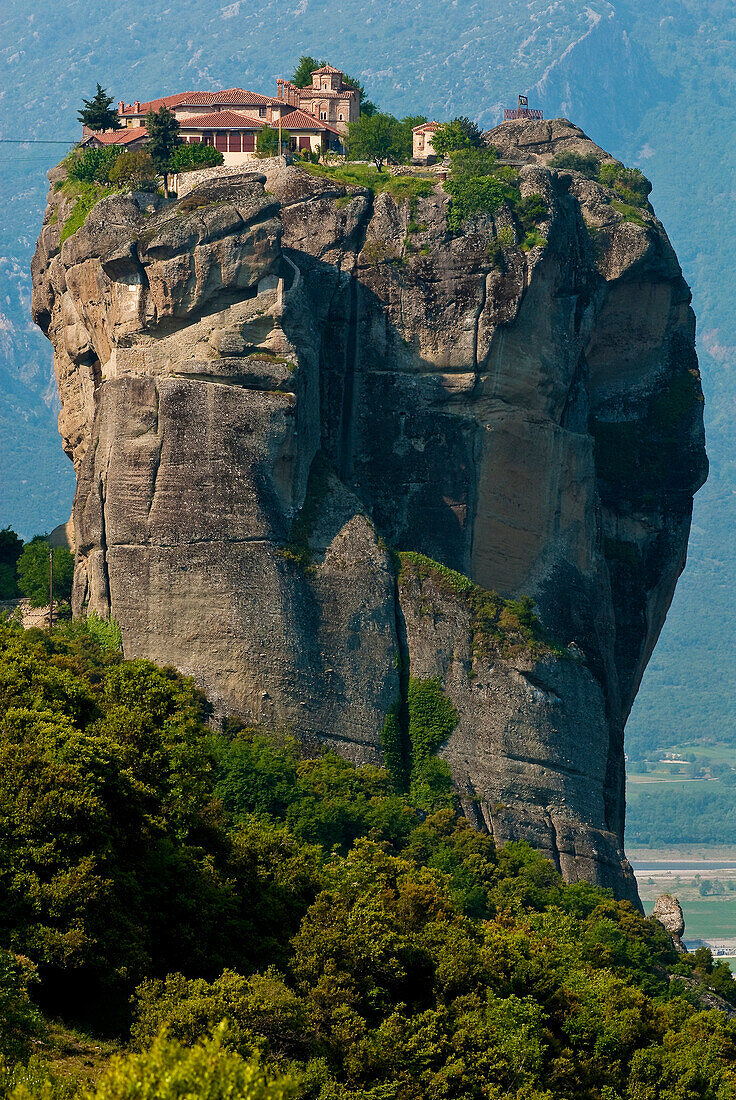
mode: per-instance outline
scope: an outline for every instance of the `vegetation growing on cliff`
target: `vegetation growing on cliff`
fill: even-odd
[[[736,1026],[719,1011],[701,1011],[701,990],[715,988],[736,999],[736,989],[706,952],[677,958],[661,926],[588,884],[564,886],[553,867],[522,843],[497,848],[448,806],[417,809],[378,768],[356,768],[333,755],[304,761],[292,743],[232,724],[216,735],[206,724],[208,704],[187,679],[144,661],[127,661],[82,630],[46,633],[0,624],[0,928],[5,952],[0,954],[0,1093],[9,1100],[171,1100],[400,1098],[568,1100],[730,1096],[736,1086]],[[427,747],[452,726],[452,709],[428,680],[413,690],[415,740]],[[70,1019],[116,1036],[119,1052],[98,1040],[95,1066],[86,1065],[89,1039],[63,1031]],[[52,1028],[36,1006],[63,1019]]]
[[[498,652],[506,656],[525,648],[534,656],[549,654],[563,655],[566,651],[550,638],[534,611],[533,601],[527,596],[516,600],[507,600],[477,585],[467,577],[419,553],[405,552],[400,554],[400,583],[405,584],[415,578],[422,586],[422,594],[431,597],[433,590],[438,594],[461,597],[470,609],[474,655],[487,659]]]

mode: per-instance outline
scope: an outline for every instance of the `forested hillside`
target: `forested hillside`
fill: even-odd
[[[7,83],[2,138],[75,139],[77,105],[99,79],[118,98],[139,99],[184,87],[213,88],[237,84],[269,91],[277,75],[288,75],[302,52],[328,57],[361,79],[379,105],[398,114],[421,113],[437,117],[466,113],[489,127],[523,89],[550,115],[568,115],[617,156],[644,169],[654,183],[653,199],[694,286],[713,473],[697,504],[689,566],[632,718],[639,733],[667,734],[670,727],[693,737],[705,726],[732,737],[736,690],[726,643],[736,608],[728,578],[734,570],[733,416],[734,382],[731,367],[736,336],[729,296],[734,209],[729,197],[734,155],[732,93],[736,17],[726,0],[704,6],[693,0],[564,0],[552,6],[537,0],[520,5],[503,0],[483,4],[460,0],[451,6],[452,34],[448,41],[448,7],[441,3],[343,1],[338,11],[316,0],[302,0],[292,8],[241,0],[212,7],[199,0],[162,9],[102,10],[87,0],[57,6],[43,0],[32,6],[15,1],[0,16]],[[0,264],[3,269],[0,463],[4,472],[0,524],[13,523],[28,535],[67,518],[73,481],[55,435],[49,350],[28,320],[29,261],[43,207],[46,168],[63,152],[63,147],[0,145],[0,177],[5,215],[0,232]]]
[[[736,1002],[731,973],[705,950],[678,956],[660,925],[585,883],[564,887],[552,866],[522,843],[500,849],[460,818],[438,761],[426,813],[377,768],[357,769],[333,755],[304,761],[290,742],[233,724],[217,735],[205,724],[210,707],[191,682],[147,662],[121,660],[114,628],[93,619],[49,634],[0,623],[0,1052],[0,1095],[15,1100],[219,1098],[333,1100],[418,1100],[422,1097],[544,1100],[730,1097],[736,1087],[736,1027],[724,996]]]

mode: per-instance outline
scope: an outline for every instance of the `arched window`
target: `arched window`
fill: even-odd
[[[343,121],[344,119],[344,117],[342,113],[340,113],[338,117],[340,121]]]

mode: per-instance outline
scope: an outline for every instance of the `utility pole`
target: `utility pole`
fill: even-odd
[[[53,624],[53,547],[50,547],[49,554],[49,630],[51,631]]]

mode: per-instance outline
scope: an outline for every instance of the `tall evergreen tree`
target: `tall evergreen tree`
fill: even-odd
[[[310,55],[302,55],[292,76],[291,83],[301,88],[312,85],[312,72],[317,69],[322,67],[326,62],[320,61]]]
[[[182,142],[179,132],[180,128],[179,124],[173,113],[166,106],[161,106],[157,112],[149,111],[146,117],[146,127],[149,137],[147,149],[158,172],[164,177],[164,191],[168,196],[168,174],[171,170],[171,159],[175,150]]]
[[[121,126],[117,113],[112,108],[113,97],[108,95],[98,82],[96,88],[96,93],[91,100],[83,99],[84,106],[77,116],[79,122],[95,131],[120,130]]]

